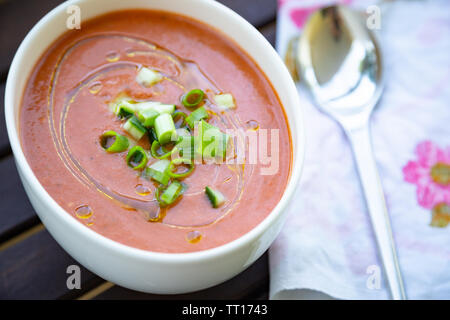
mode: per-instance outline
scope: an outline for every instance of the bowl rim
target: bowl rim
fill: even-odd
[[[296,87],[286,67],[275,50],[259,31],[246,20],[229,8],[219,2],[207,0],[189,0],[204,6],[214,8],[235,21],[241,29],[248,33],[264,46],[271,62],[276,64],[282,78],[287,79],[287,90],[289,94],[289,99],[295,101],[297,106],[292,109],[296,123],[296,145],[292,144],[293,151],[290,177],[280,200],[268,215],[259,223],[249,231],[236,239],[216,247],[192,252],[158,252],[141,249],[124,244],[108,238],[81,224],[77,221],[50,196],[33,172],[24,154],[20,140],[15,118],[13,98],[16,83],[19,76],[16,70],[22,62],[22,57],[34,38],[41,32],[41,28],[66,10],[69,5],[81,4],[88,0],[71,0],[62,3],[50,11],[35,24],[21,43],[12,61],[7,79],[5,91],[5,116],[8,135],[16,164],[23,176],[23,180],[27,181],[32,192],[52,209],[54,213],[67,225],[75,229],[89,241],[95,242],[106,249],[114,251],[124,256],[132,256],[139,259],[148,260],[156,260],[167,263],[180,263],[204,261],[225,255],[255,241],[281,214],[286,208],[299,182],[304,162],[305,142],[304,113]],[[225,31],[218,28],[193,16],[185,15],[209,26],[233,39],[245,53],[255,61],[264,74],[264,68],[258,63],[253,58],[244,48]],[[293,129],[292,121],[285,114],[289,126],[292,140]],[[125,9],[117,9],[106,11],[95,16],[114,11],[127,10]],[[137,9],[137,6],[130,6],[129,9]],[[178,12],[165,10],[172,13],[179,14]]]

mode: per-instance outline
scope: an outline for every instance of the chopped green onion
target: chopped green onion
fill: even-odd
[[[176,141],[177,137],[176,129],[174,123],[173,118],[168,114],[164,113],[164,114],[159,115],[155,120],[154,124],[155,130],[159,143],[162,145],[174,140]]]
[[[226,200],[225,196],[220,192],[211,188],[208,186],[205,187],[205,192],[213,207],[213,208],[217,208],[224,204]]]
[[[173,114],[176,108],[177,107],[173,104],[158,104],[160,105],[156,105],[152,108],[160,114],[166,113],[169,114]]]
[[[121,100],[115,104],[114,109],[114,114],[115,114],[120,118],[127,118],[133,115],[136,109],[135,110],[135,105],[125,100]]]
[[[123,126],[123,127],[131,136],[137,140],[137,141],[141,139],[146,132],[146,128],[141,124],[134,114],[133,116],[128,119]]]
[[[235,106],[235,104],[234,99],[232,95],[228,93],[224,93],[226,94],[215,95],[214,97],[214,101],[217,106],[222,109],[227,109],[234,108]]]
[[[160,114],[152,108],[150,108],[148,109],[142,110],[138,112],[138,118],[142,125],[148,128],[153,127],[155,119],[160,115]]]
[[[142,101],[144,102],[140,102],[134,103],[135,112],[136,111],[140,111],[148,109],[152,109],[161,104],[161,102],[155,101]]]
[[[149,177],[163,185],[167,185],[170,179],[170,177],[168,173],[167,172],[169,167],[170,161],[168,160],[159,160],[151,165],[145,169],[145,177]]]
[[[161,144],[156,140],[154,140],[151,147],[151,154],[154,158],[162,160],[167,158],[174,152],[176,147],[173,149],[163,154],[159,154],[158,151],[158,150],[161,146]]]
[[[146,87],[149,87],[156,83],[160,82],[163,78],[163,76],[158,71],[154,70],[144,67],[142,67],[139,71],[136,77],[136,81],[140,84]]]
[[[186,124],[186,120],[187,116],[184,112],[179,111],[175,111],[172,116],[175,124],[177,118],[181,118],[182,120],[181,124],[177,127],[182,127]]]
[[[147,155],[145,151],[142,147],[138,146],[134,146],[134,147],[130,149],[127,155],[126,159],[128,166],[132,167],[135,170],[140,170],[144,168],[146,166],[148,159]]]
[[[195,124],[195,122],[199,121],[203,119],[207,119],[209,116],[205,108],[204,107],[200,107],[194,111],[185,119],[187,124],[192,128],[194,128]]]
[[[160,206],[164,207],[173,204],[183,192],[183,185],[179,182],[175,180],[166,188],[160,187],[156,189],[155,196],[160,205]],[[161,191],[163,191],[162,193],[161,195]]]
[[[154,128],[150,128],[148,131],[149,141],[151,144],[155,141],[157,141],[156,133],[155,132]]]
[[[173,104],[165,104],[155,101],[144,101],[146,102],[141,102],[134,104],[135,110],[137,111],[141,111],[149,109],[151,109],[159,113],[160,114],[165,113],[172,114],[175,110],[176,106]]]
[[[192,108],[198,106],[203,100],[205,95],[203,91],[199,89],[194,89],[185,94],[182,99],[182,103],[185,107]]]
[[[223,133],[219,128],[212,125],[203,120],[202,119],[198,126],[198,133],[196,146],[196,150],[197,154],[201,154],[204,160],[208,160],[214,158],[221,159],[225,159],[227,150],[228,143],[230,138],[227,134]]]
[[[101,146],[108,152],[111,153],[115,153],[124,151],[129,148],[129,143],[128,139],[124,136],[121,135],[114,131],[105,131],[100,138],[100,142]]]
[[[194,168],[194,164],[190,159],[184,158],[177,158],[170,161],[170,162],[167,173],[168,173],[170,177],[175,178],[184,178],[191,174],[193,172]],[[187,164],[190,168],[184,171],[185,172],[178,173],[174,172],[174,168],[175,169],[177,165],[181,165],[182,164]]]

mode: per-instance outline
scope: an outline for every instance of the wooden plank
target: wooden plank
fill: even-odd
[[[104,281],[80,265],[64,251],[55,241],[45,229],[31,236],[17,244],[4,250],[0,251],[0,299],[72,299],[94,288],[99,285]],[[81,289],[68,290],[66,282],[69,275],[66,272],[69,265],[79,265],[81,278]]]
[[[0,84],[0,158],[4,157],[9,154],[11,153],[11,151],[9,143],[7,134],[5,118],[4,109],[4,100],[5,84],[4,82]]]
[[[13,157],[11,155],[6,158],[0,160],[0,176],[2,180],[0,184],[0,198],[2,210],[0,212],[0,241],[4,241],[8,238],[13,236],[38,223],[39,220],[26,195],[16,169]]]
[[[2,0],[0,4],[0,42],[2,45],[2,50],[0,50],[0,78],[4,78],[17,48],[27,33],[40,18],[63,1],[61,0]],[[234,10],[254,25],[259,27],[275,19],[276,11],[276,0],[220,0],[220,2]]]
[[[29,31],[40,18],[63,1],[61,0],[4,0],[0,2],[0,42],[1,46],[0,55],[0,78],[4,79],[15,52],[23,39]]]
[[[257,27],[260,27],[274,20],[276,16],[277,4],[277,0],[217,0],[220,2],[235,11],[252,24]]]
[[[274,48],[275,47],[276,33],[276,22],[274,21],[260,28],[259,29],[259,30],[263,35],[271,44]]]
[[[82,290],[69,291],[66,286],[66,267],[77,262],[67,255],[48,233],[38,228],[32,232],[24,234],[24,237],[16,237],[21,241],[1,248],[0,253],[0,299],[48,299],[77,297],[105,282],[82,267]],[[168,299],[219,299],[264,298],[268,291],[268,267],[266,254],[247,270],[223,284],[191,294],[170,296],[152,295],[139,293],[116,286],[104,285],[105,290],[96,296],[97,299]],[[5,78],[6,72],[17,47],[30,28],[46,13],[61,2],[61,0],[0,0],[0,42],[2,46],[0,53],[0,80]],[[8,156],[0,161],[0,176],[7,177],[0,185],[0,192],[3,208],[0,214],[0,243],[39,222],[25,194],[17,173],[12,156]],[[276,0],[221,0],[221,2],[230,7],[259,28],[263,35],[274,45],[275,23],[265,25],[276,17]],[[4,120],[4,82],[0,87],[0,157],[5,156],[10,152]]]
[[[147,294],[130,290],[119,286],[115,286],[101,293],[93,298],[96,300],[122,299],[127,300],[149,300],[172,299],[191,299],[195,300],[208,299],[230,299],[234,300],[239,299],[256,299],[267,295],[269,283],[268,262],[268,255],[266,253],[246,270],[235,277],[224,283],[211,288],[188,294],[174,295],[161,295]]]

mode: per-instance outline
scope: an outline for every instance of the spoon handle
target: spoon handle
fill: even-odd
[[[368,125],[367,124],[360,128],[346,131],[351,142],[359,174],[371,220],[374,231],[387,280],[390,290],[392,299],[397,300],[407,299],[400,270],[389,217],[385,203],[384,195],[372,149]]]

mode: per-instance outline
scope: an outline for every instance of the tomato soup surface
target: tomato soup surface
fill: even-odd
[[[47,50],[36,65],[26,85],[20,115],[20,131],[22,146],[30,166],[45,189],[74,219],[106,237],[129,246],[156,252],[191,252],[217,247],[240,237],[259,224],[274,208],[282,196],[290,175],[291,157],[290,133],[282,106],[269,81],[251,58],[231,40],[209,26],[186,17],[160,11],[132,10],[111,13],[82,23],[81,29],[68,31]],[[150,155],[151,139],[148,132],[140,139],[135,139],[124,127],[125,119],[120,119],[111,109],[111,105],[118,97],[125,96],[135,102],[155,101],[165,104],[175,104],[177,110],[189,115],[194,109],[183,106],[181,99],[188,91],[199,88],[206,94],[203,104],[209,116],[205,121],[221,130],[234,129],[240,132],[259,132],[266,129],[278,129],[279,135],[279,161],[276,174],[263,175],[261,169],[267,167],[267,163],[197,163],[189,176],[182,178],[183,192],[173,204],[163,208],[157,200],[157,195],[166,190],[157,182],[129,166],[126,160],[128,150],[136,144],[149,152],[147,167],[158,161]],[[100,137],[111,129],[130,140],[130,148],[122,152],[107,153]],[[163,78],[151,85],[144,85],[136,80],[138,72],[144,67],[157,72]],[[235,107],[226,110],[218,109],[213,97],[229,92],[234,99]],[[215,209],[205,193],[206,185],[221,192],[225,200]]]

